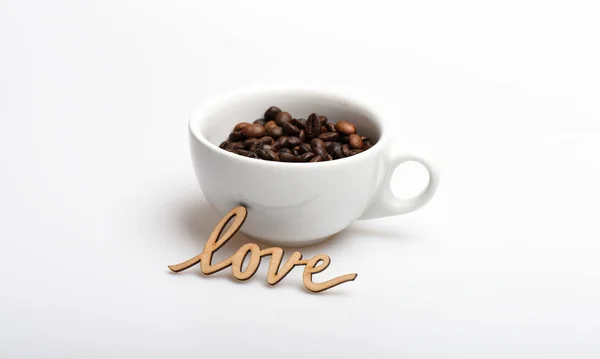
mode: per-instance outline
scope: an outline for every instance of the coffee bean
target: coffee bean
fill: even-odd
[[[291,122],[292,120],[292,116],[287,112],[282,112],[278,113],[275,119],[276,123],[280,126],[283,126],[283,123],[286,122]]]
[[[349,143],[351,148],[354,149],[361,149],[363,145],[363,142],[360,135],[355,134],[353,134],[349,136]]]
[[[274,152],[269,150],[257,149],[255,152],[259,158],[266,160],[273,161],[279,160],[278,155]]]
[[[233,131],[235,132],[231,132],[228,139],[232,142],[235,142],[243,140],[244,136],[242,135],[241,131]]]
[[[306,124],[306,119],[301,118],[297,119],[295,117],[292,121],[293,124],[300,129],[304,129]]]
[[[266,135],[276,139],[283,135],[283,133],[284,133],[282,128],[278,126],[274,126],[276,127],[271,127],[266,130]]]
[[[348,151],[350,151],[350,147],[349,144],[343,144],[342,147],[342,152],[344,156],[346,156]]]
[[[303,143],[299,146],[299,150],[301,153],[312,152],[312,149],[310,145],[306,143]]]
[[[300,132],[300,130],[294,125],[290,122],[288,122],[284,121],[283,123],[282,121],[282,127],[285,133],[290,136],[298,136]]]
[[[334,159],[338,159],[343,157],[343,154],[341,144],[337,142],[333,142],[327,147],[327,151],[333,158]]]
[[[299,156],[299,161],[302,162],[307,162],[314,157],[315,157],[315,154],[311,152],[306,152]]]
[[[318,138],[313,138],[311,142],[311,146],[313,149],[317,147],[321,147],[321,148],[325,149],[326,147],[324,143],[325,142]]]
[[[269,150],[265,150],[266,153],[268,157],[267,159],[269,160],[276,161],[280,161],[279,155],[273,151]]]
[[[368,137],[357,134],[355,125],[347,121],[340,121],[334,124],[329,122],[326,116],[311,113],[307,119],[301,118],[293,118],[291,114],[272,105],[264,114],[264,118],[258,119],[252,123],[240,122],[235,125],[227,140],[222,142],[219,147],[233,153],[251,158],[256,158],[264,160],[290,162],[314,162],[336,160],[341,158],[355,155],[373,146]]]
[[[264,118],[268,121],[274,121],[276,117],[281,111],[278,107],[275,106],[271,106],[271,107],[267,109],[264,115]]]
[[[318,116],[314,113],[312,113],[308,118],[305,127],[305,132],[306,140],[309,141],[319,136],[321,132],[321,127],[320,122]]]
[[[275,141],[273,145],[272,144],[270,150],[275,151],[273,152],[278,152],[281,148],[281,146],[279,142]]]
[[[319,138],[324,141],[337,141],[339,138],[339,134],[336,132],[327,132],[319,135]]]
[[[259,140],[255,138],[251,138],[249,139],[248,139],[243,142],[244,148],[244,149],[248,150],[252,145],[260,143],[259,142]]]
[[[280,151],[279,154],[280,161],[285,162],[296,162],[298,161],[298,157],[290,153]]]
[[[239,123],[234,127],[234,131],[242,131],[240,130],[247,126],[251,124],[247,122],[241,122]]]
[[[243,149],[244,147],[242,142],[230,142],[228,146],[228,149],[230,149],[234,151],[239,149]]]
[[[321,156],[323,159],[327,155],[327,151],[322,147],[314,147],[313,145],[313,151],[311,151],[317,155]]]
[[[291,136],[289,137],[288,138],[288,146],[292,147],[299,146],[303,143],[298,137]]]
[[[245,127],[241,130],[241,134],[248,138],[260,138],[264,136],[265,136],[265,132],[266,132],[263,126],[259,124],[254,124]]]
[[[234,153],[247,157],[254,157],[254,152],[248,151],[241,149],[236,149],[238,150],[234,150]]]
[[[286,136],[281,136],[277,141],[278,144],[283,148],[287,148],[289,145],[288,141],[288,137]]]
[[[269,128],[273,128],[278,126],[275,121],[268,121],[265,125],[265,130],[268,130]]]
[[[259,139],[259,140],[261,144],[265,145],[265,144],[269,145],[273,143],[274,141],[273,137],[265,136]]]
[[[355,126],[351,123],[346,121],[338,121],[335,125],[335,129],[341,134],[348,135],[355,134],[356,130]]]

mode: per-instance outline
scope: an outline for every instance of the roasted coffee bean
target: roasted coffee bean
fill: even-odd
[[[275,152],[268,150],[261,149],[257,149],[255,152],[259,158],[266,160],[273,161],[274,161],[278,160],[278,156]]]
[[[260,138],[264,136],[266,132],[263,126],[255,123],[249,126],[244,127],[241,131],[242,135],[248,138]]]
[[[346,156],[348,152],[349,150],[350,152],[350,148],[349,144],[343,144],[342,147],[342,152],[344,156]]]
[[[327,151],[322,147],[313,147],[313,151],[311,151],[317,155],[321,156],[323,159],[327,155]]]
[[[276,122],[274,121],[268,121],[265,125],[265,130],[268,130],[269,128],[273,128],[278,126]]]
[[[244,148],[244,149],[248,150],[251,146],[255,144],[259,144],[260,143],[258,139],[254,138],[249,138],[251,139],[248,139],[243,142]]]
[[[281,146],[279,142],[275,141],[273,145],[272,144],[270,150],[275,151],[273,152],[278,152],[281,148]]]
[[[287,112],[282,112],[278,113],[275,119],[276,123],[280,126],[283,126],[283,123],[286,122],[291,122],[292,120],[292,116]]]
[[[288,145],[291,147],[300,146],[303,142],[297,137],[291,136],[289,137],[288,138]]]
[[[282,127],[285,133],[290,136],[298,136],[300,132],[300,130],[294,125],[290,122],[283,121],[282,123]]]
[[[292,121],[293,124],[300,129],[304,129],[306,124],[306,119],[301,118],[297,119],[295,117]]]
[[[302,162],[307,162],[314,157],[315,157],[315,154],[311,152],[306,152],[299,156],[299,161]]]
[[[242,131],[240,130],[247,126],[251,124],[247,122],[241,122],[239,123],[234,127],[234,131]]]
[[[235,132],[231,132],[228,139],[232,142],[235,142],[243,140],[244,136],[242,135],[241,131],[233,131]]]
[[[318,116],[314,113],[312,113],[308,118],[305,127],[305,132],[306,140],[309,141],[319,136],[321,132],[321,127],[320,122]]]
[[[335,125],[335,129],[341,134],[348,135],[355,134],[356,130],[355,126],[351,123],[346,121],[338,121]]]
[[[329,141],[333,142],[338,140],[339,138],[339,134],[336,132],[327,132],[319,135],[319,138],[324,141]]]
[[[278,126],[274,127],[271,127],[266,130],[266,135],[276,139],[283,135],[283,133],[284,133],[282,128]]]
[[[343,154],[341,144],[337,142],[333,142],[327,147],[327,151],[333,158],[334,159],[338,159],[343,157]]]
[[[324,149],[326,148],[324,141],[318,138],[314,138],[313,140],[312,138],[311,144],[310,142],[312,148],[320,147]]]
[[[296,162],[298,161],[298,157],[290,153],[280,151],[279,154],[280,161],[285,162]]]
[[[285,148],[287,148],[289,145],[288,141],[288,137],[284,135],[285,136],[281,136],[277,141],[278,144],[279,142],[280,147]]]
[[[232,150],[234,151],[239,149],[243,149],[244,147],[242,142],[230,142],[227,148]]]
[[[354,149],[361,149],[363,145],[363,142],[360,135],[355,134],[353,134],[349,136],[349,143],[351,148]]]
[[[345,121],[340,121],[334,124],[329,122],[326,116],[311,113],[308,119],[300,118],[293,118],[290,114],[272,105],[265,113],[263,118],[257,120],[253,123],[243,122],[237,123],[226,141],[222,142],[218,147],[245,157],[274,161],[293,162],[312,162],[336,160],[341,158],[355,155],[369,148],[373,145],[368,137],[357,134],[356,128],[352,123]]]
[[[310,145],[306,143],[303,143],[299,146],[299,150],[301,153],[312,152],[312,149]]]
[[[234,153],[247,157],[254,157],[254,152],[248,151],[241,149],[236,149],[238,150],[234,150]]]
[[[261,144],[266,145],[264,144],[271,145],[274,141],[274,139],[273,138],[268,136],[265,136],[259,139],[259,140]]]
[[[268,121],[274,121],[276,117],[281,111],[278,107],[275,106],[271,106],[271,107],[267,109],[264,115],[264,118]]]

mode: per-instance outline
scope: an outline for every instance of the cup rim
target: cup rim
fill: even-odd
[[[337,91],[331,91],[306,87],[277,87],[269,86],[238,89],[214,95],[197,106],[190,117],[188,123],[188,130],[193,137],[211,151],[219,155],[223,155],[230,160],[241,164],[263,166],[267,167],[280,166],[291,168],[312,168],[331,167],[344,165],[374,156],[387,140],[387,133],[380,114],[373,108],[363,101],[348,93],[341,93]],[[311,162],[303,163],[259,160],[238,155],[222,149],[208,140],[200,131],[199,126],[194,125],[202,122],[203,114],[211,109],[224,106],[230,99],[242,96],[248,96],[260,94],[279,93],[283,92],[292,93],[303,95],[311,95],[328,100],[351,104],[369,115],[369,121],[379,128],[380,136],[377,142],[368,150],[353,156],[330,161]]]

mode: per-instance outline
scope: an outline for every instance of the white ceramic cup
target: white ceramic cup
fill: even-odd
[[[273,88],[244,90],[215,97],[198,107],[191,117],[189,124],[191,155],[196,176],[207,201],[222,216],[238,205],[244,205],[248,210],[248,217],[241,230],[246,235],[272,244],[283,245],[307,245],[321,241],[344,229],[357,220],[399,215],[414,211],[429,201],[438,186],[439,174],[428,161],[411,154],[390,155],[393,135],[386,131],[385,120],[380,117],[375,110],[357,100],[331,93],[313,90]],[[286,163],[253,159],[234,154],[219,148],[219,144],[226,139],[234,126],[240,122],[249,122],[262,117],[266,109],[274,105],[298,117],[306,117],[313,112],[327,116],[330,122],[346,120],[355,124],[360,134],[368,136],[377,143],[368,150],[348,158],[312,163]],[[410,199],[397,199],[390,187],[390,179],[397,166],[408,161],[419,162],[429,171],[429,183],[421,193]]]

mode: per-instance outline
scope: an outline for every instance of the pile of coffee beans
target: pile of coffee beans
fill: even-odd
[[[264,117],[251,123],[241,122],[236,125],[226,141],[222,142],[219,147],[242,156],[272,161],[291,162],[313,162],[328,161],[353,156],[372,147],[372,143],[369,138],[358,134],[356,128],[351,122],[343,121],[329,123],[327,117],[312,113],[307,119],[299,118],[293,118],[290,113],[284,111],[273,105],[265,111]]]

